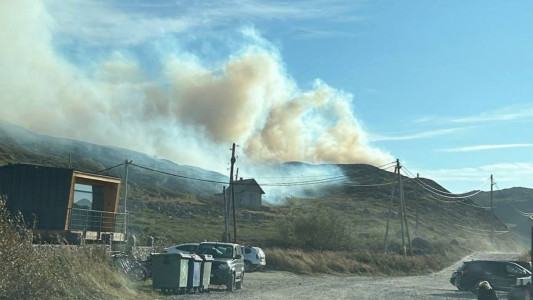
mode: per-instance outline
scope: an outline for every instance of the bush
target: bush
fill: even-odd
[[[353,236],[349,230],[350,226],[349,222],[337,213],[330,211],[321,211],[297,217],[293,220],[288,220],[281,228],[282,239],[287,240],[287,246],[305,249],[328,250],[352,249],[354,242]]]
[[[105,295],[121,298],[131,298],[136,295],[128,286],[129,282],[110,267],[105,251],[102,247],[80,246],[70,246],[70,247],[51,245],[33,246],[32,242],[33,236],[31,230],[27,229],[22,214],[10,215],[6,207],[6,201],[4,197],[0,197],[0,299],[44,299],[49,298],[72,299],[104,298]]]

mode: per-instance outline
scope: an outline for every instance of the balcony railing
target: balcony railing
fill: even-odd
[[[112,232],[115,233],[125,233],[125,213],[118,213],[85,209],[71,208],[69,211],[70,218],[69,219],[69,230],[74,231],[78,230],[83,231]]]

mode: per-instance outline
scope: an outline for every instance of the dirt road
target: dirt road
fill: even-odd
[[[306,276],[283,272],[259,272],[246,274],[243,289],[231,293],[224,291],[222,286],[220,290],[215,290],[206,295],[161,296],[161,299],[244,299],[248,300],[263,299],[425,299],[478,299],[472,293],[458,291],[449,281],[452,272],[465,260],[477,259],[508,260],[516,258],[517,254],[497,254],[485,253],[470,256],[439,272],[424,276],[389,277],[341,276],[322,275],[318,276]],[[506,299],[506,293],[498,293],[499,299]]]

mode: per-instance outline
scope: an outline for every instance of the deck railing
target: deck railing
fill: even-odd
[[[125,213],[118,213],[85,209],[71,208],[69,211],[70,218],[69,219],[69,230],[97,231],[98,232],[107,232],[124,233],[125,226]]]

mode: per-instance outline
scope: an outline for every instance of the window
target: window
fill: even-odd
[[[508,264],[507,266],[506,264],[508,274],[511,275],[526,275],[527,273],[521,268],[517,266]]]
[[[73,208],[81,209],[98,210],[100,211],[103,210],[103,187],[101,186],[75,183],[74,190]]]
[[[228,245],[212,244],[202,244],[198,247],[197,252],[197,254],[208,254],[213,256],[213,258],[232,258],[233,256],[233,247]]]
[[[76,183],[74,189],[74,193],[73,208],[86,209],[92,209],[93,205],[93,188],[91,185],[79,184]]]

